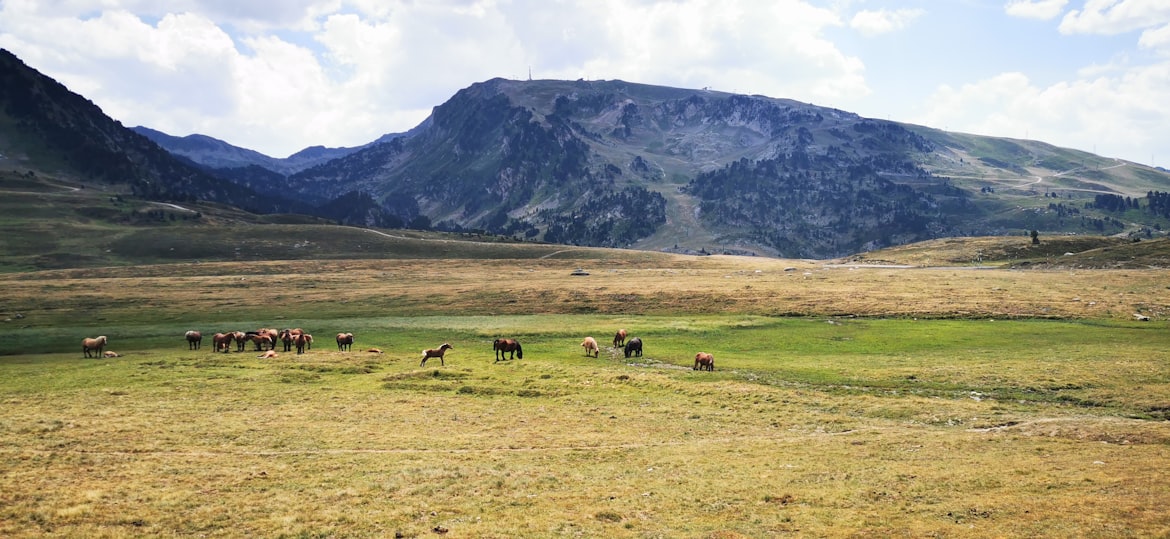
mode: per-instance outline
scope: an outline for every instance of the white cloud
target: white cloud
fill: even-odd
[[[1004,7],[1006,13],[1011,16],[1030,19],[1047,20],[1053,19],[1059,16],[1063,11],[1069,0],[1009,0]]]
[[[915,122],[955,131],[1040,140],[1063,146],[1141,161],[1156,153],[1163,141],[1170,137],[1170,63],[1123,70],[1111,77],[1086,78],[1039,87],[1022,73],[1005,73],[960,87],[942,86],[928,99],[926,110]]]
[[[1163,26],[1170,23],[1170,3],[1163,0],[1087,0],[1082,10],[1073,10],[1066,14],[1059,27],[1060,32],[1067,34],[1096,34],[1113,35],[1140,29]]]
[[[682,0],[664,3],[639,0],[570,0],[562,2],[491,0],[388,1],[382,0],[277,0],[258,2],[223,0],[0,0],[0,45],[90,99],[127,125],[142,124],[178,135],[199,132],[281,157],[309,145],[358,145],[388,132],[408,130],[462,87],[494,77],[525,78],[530,67],[537,78],[620,78],[637,82],[688,87],[704,87],[821,102],[860,97],[869,92],[860,59],[845,54],[825,36],[825,30],[843,25],[835,11],[800,0]],[[887,17],[897,26],[914,17],[896,12]]]
[[[850,22],[850,27],[867,37],[899,31],[909,26],[914,20],[926,13],[920,9],[911,9],[887,10],[883,9],[875,11],[865,10],[856,13]]]

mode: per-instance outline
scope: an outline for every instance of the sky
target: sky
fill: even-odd
[[[93,102],[126,126],[144,125],[173,135],[204,134],[275,157],[285,157],[308,146],[357,146],[414,127],[459,90],[488,79],[603,79],[787,98],[879,118],[968,133],[1036,140],[1157,166],[1170,165],[1170,0],[136,0],[0,0],[0,46]]]

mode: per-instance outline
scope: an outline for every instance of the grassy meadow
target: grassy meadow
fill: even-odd
[[[522,258],[371,259],[178,263],[0,273],[0,535],[7,537],[632,537],[1146,537],[1170,535],[1170,368],[1169,288],[1163,270],[862,269],[811,262],[499,245]],[[256,351],[214,353],[211,332],[300,326],[316,336],[313,350],[260,360]],[[609,343],[618,327],[645,340],[645,356],[627,359]],[[104,333],[119,358],[83,359],[80,339]],[[496,362],[490,344],[498,336],[522,341],[524,358]],[[420,367],[420,349],[451,343],[445,366],[434,359]],[[715,372],[690,369],[697,351],[715,354]],[[603,344],[600,358],[585,357],[579,343],[588,334]],[[357,336],[352,351],[339,353],[332,337],[343,330]],[[188,351],[183,331],[203,330],[203,349]]]

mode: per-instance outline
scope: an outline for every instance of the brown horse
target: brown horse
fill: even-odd
[[[351,333],[340,333],[336,335],[336,340],[338,347],[338,351],[346,351],[350,350],[354,340],[354,335]]]
[[[226,353],[230,351],[231,345],[234,339],[234,332],[229,332],[227,333],[215,333],[213,336],[213,343],[216,352],[222,351]]]
[[[620,347],[624,345],[625,340],[628,334],[626,329],[619,329],[616,333],[613,340],[613,344],[614,348]]]
[[[294,344],[296,348],[298,354],[303,354],[306,348],[311,342],[311,336],[307,334],[302,333],[294,338]]]
[[[507,359],[517,358],[522,359],[523,357],[522,347],[518,341],[511,339],[496,339],[493,344],[496,355],[496,360],[497,362],[502,360],[505,353],[509,353],[510,355]]]
[[[266,333],[248,333],[246,336],[246,340],[252,342],[255,346],[255,351],[272,350],[274,349],[273,341],[270,335]]]
[[[590,356],[592,351],[592,356],[596,358],[599,356],[599,347],[596,341],[593,337],[589,336],[584,339],[580,346],[584,347],[585,355]]]
[[[438,349],[427,349],[422,351],[422,360],[420,364],[420,367],[424,365],[429,358],[437,357],[441,360],[441,365],[445,365],[444,356],[447,350],[454,349],[449,343],[443,343]]]
[[[280,333],[277,329],[269,328],[263,328],[256,332],[262,335],[268,336],[273,344],[279,340]]]
[[[696,354],[693,370],[700,370],[713,371],[714,367],[714,359],[712,354],[701,352]]]
[[[100,336],[96,338],[87,338],[83,339],[82,344],[84,357],[100,357],[103,350],[108,340],[106,336]],[[95,354],[92,356],[90,355],[91,351]]]
[[[290,329],[285,329],[280,332],[279,338],[283,344],[283,351],[286,352],[292,351],[291,350],[294,339]]]
[[[236,331],[231,333],[232,336],[236,343],[237,348],[237,352],[242,352],[246,349],[246,345],[249,339],[249,335],[244,332],[240,331]]]
[[[190,330],[185,333],[185,337],[189,345],[189,350],[196,350],[200,348],[201,344],[202,336],[200,332],[195,330]]]

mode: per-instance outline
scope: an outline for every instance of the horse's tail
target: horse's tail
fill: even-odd
[[[516,346],[516,352],[518,359],[523,359],[523,353],[521,345],[517,341]]]

